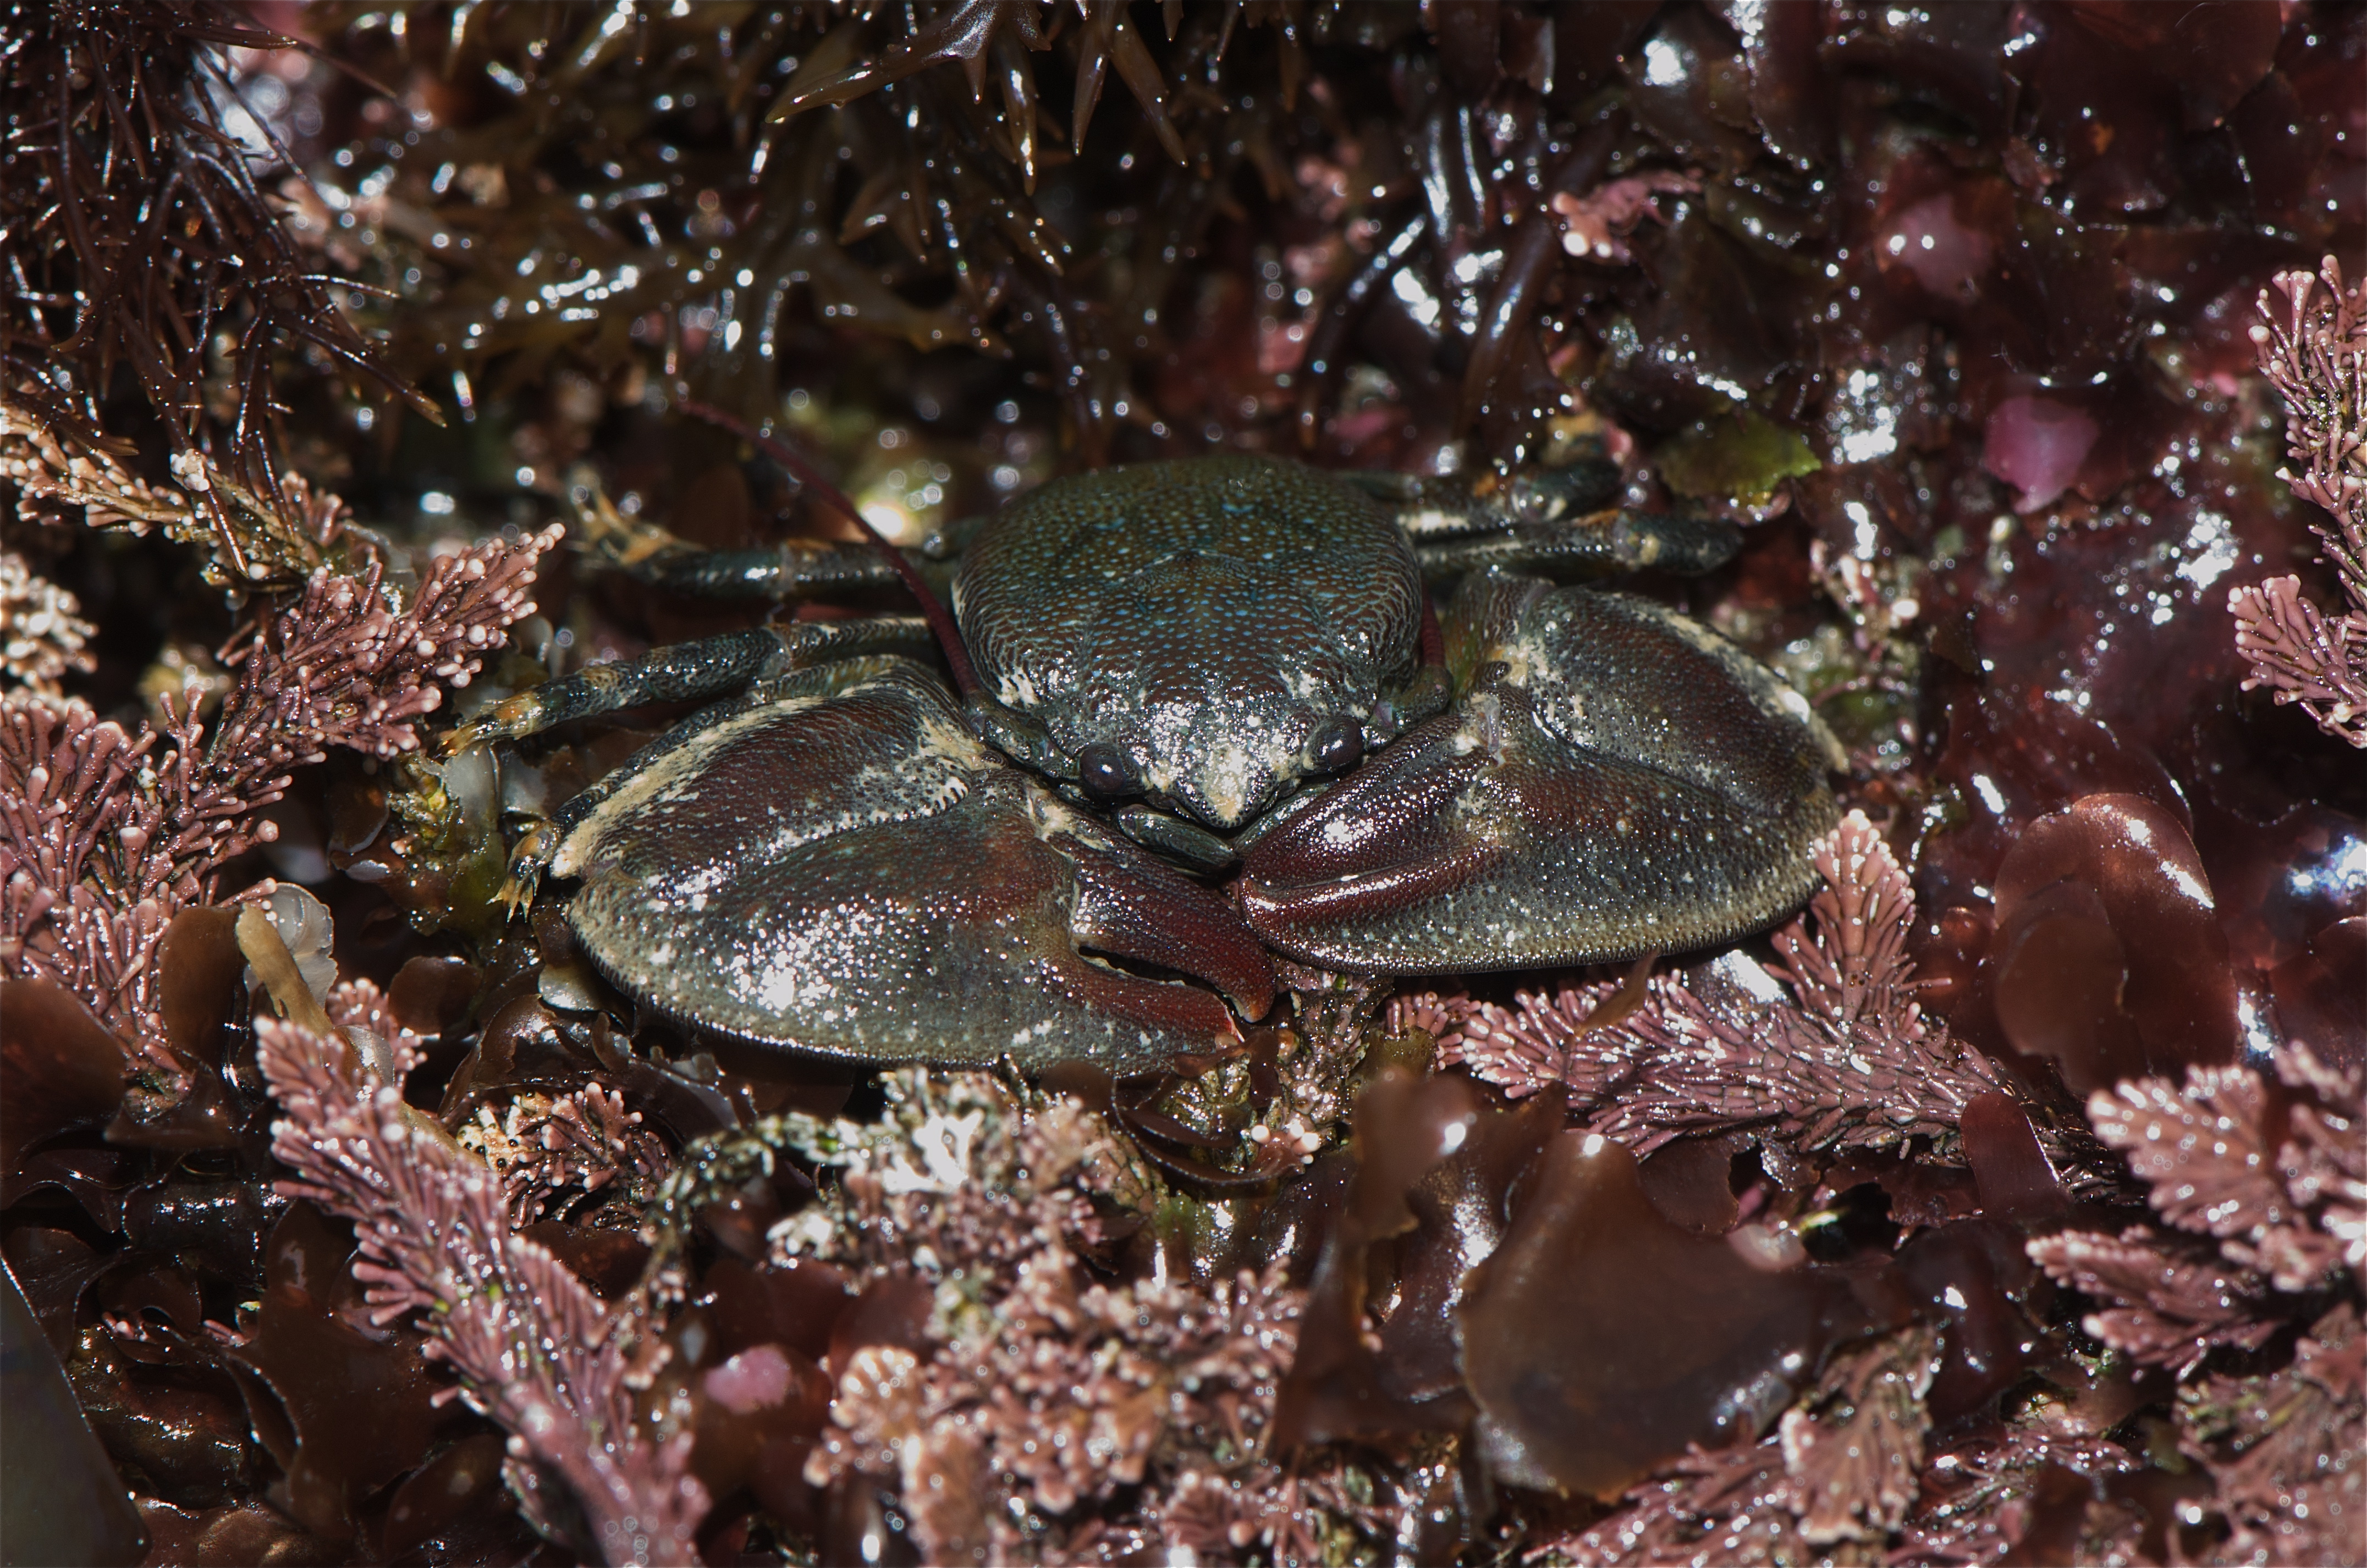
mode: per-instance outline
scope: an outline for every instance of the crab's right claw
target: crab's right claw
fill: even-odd
[[[746,1041],[853,1058],[986,1065],[1008,1055],[1029,1071],[1077,1058],[1125,1074],[1237,1044],[1240,1017],[1254,1020],[1271,1009],[1276,987],[1268,957],[1230,905],[1063,803],[976,740],[935,684],[909,661],[841,688],[829,670],[798,672],[669,750],[657,750],[565,832],[552,869],[583,879],[567,911],[581,945],[618,985],[664,1011]]]
[[[1455,709],[1414,728],[1327,795],[1262,838],[1246,854],[1239,890],[1250,923],[1271,946],[1315,964],[1352,970],[1419,974],[1598,962],[1709,946],[1767,924],[1804,899],[1816,881],[1810,851],[1837,815],[1825,771],[1839,761],[1829,737],[1790,687],[1703,627],[1646,601],[1494,576],[1469,583],[1450,612],[1449,646],[1470,683]]]

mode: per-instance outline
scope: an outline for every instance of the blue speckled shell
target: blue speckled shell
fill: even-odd
[[[1069,756],[1089,743],[1113,744],[1133,758],[1155,803],[1225,832],[1241,826],[1308,771],[1305,755],[1313,732],[1336,716],[1367,721],[1415,667],[1423,597],[1419,566],[1397,525],[1367,497],[1319,473],[1274,457],[1236,456],[1117,468],[1051,481],[990,519],[968,551],[954,587],[957,615],[985,688],[1006,705],[1034,716]]]

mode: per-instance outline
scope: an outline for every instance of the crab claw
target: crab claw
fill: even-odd
[[[826,671],[768,682],[735,710],[663,747],[570,825],[551,861],[552,874],[583,878],[567,916],[583,949],[621,987],[663,1011],[752,1042],[865,1059],[984,1066],[1007,1055],[1030,1071],[1074,1058],[1128,1073],[1237,1043],[1240,1030],[1224,997],[1251,1020],[1270,1010],[1275,985],[1268,958],[1230,906],[1063,803],[972,739],[941,691],[915,665],[894,660],[868,677],[837,688]],[[1111,957],[1206,981],[1206,987],[1121,968]]]
[[[1498,576],[1471,581],[1450,608],[1449,647],[1468,687],[1454,709],[1411,728],[1354,774],[1259,840],[1246,854],[1238,891],[1251,926],[1274,949],[1331,968],[1418,974],[1609,961],[1711,945],[1767,924],[1806,897],[1815,883],[1811,847],[1837,816],[1824,773],[1840,760],[1829,737],[1790,687],[1705,629],[1650,602]]]

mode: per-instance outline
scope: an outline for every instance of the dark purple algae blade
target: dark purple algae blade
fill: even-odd
[[[1790,1402],[1833,1343],[1870,1325],[1845,1280],[1800,1267],[1771,1272],[1750,1263],[1728,1239],[1696,1237],[1662,1217],[1645,1192],[1632,1155],[1605,1137],[1572,1131],[1557,1135],[1541,1158],[1534,1194],[1520,1210],[1501,1247],[1472,1273],[1458,1314],[1465,1382],[1480,1407],[1474,1432],[1481,1454],[1499,1480],[1513,1485],[1588,1494],[1607,1501],[1693,1442],[1712,1448],[1750,1439]]]
[[[10,1272],[0,1266],[0,1397],[13,1438],[6,1464],[0,1467],[0,1562],[11,1567],[46,1563],[130,1564],[142,1561],[148,1540],[124,1483],[84,1418],[57,1358]]]

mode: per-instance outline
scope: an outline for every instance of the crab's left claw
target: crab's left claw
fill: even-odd
[[[800,671],[761,684],[738,705],[676,731],[565,807],[551,872],[582,879],[566,915],[582,949],[623,988],[653,1009],[749,1043],[866,1060],[987,1066],[1007,1056],[1029,1071],[1080,1058],[1127,1074],[1238,1043],[1237,1016],[1255,1021],[1272,1006],[1276,984],[1267,957],[1231,906],[1062,802],[974,739],[944,694],[915,664],[891,658],[860,670]]]
[[[1330,968],[1416,974],[1597,962],[1708,946],[1767,924],[1804,899],[1816,881],[1810,850],[1837,815],[1824,773],[1839,761],[1831,739],[1789,686],[1702,626],[1647,601],[1498,576],[1469,582],[1450,611],[1449,643],[1466,691],[1453,710],[1415,727],[1323,797],[1262,837],[1245,855],[1239,893],[1251,926],[1274,948]]]

